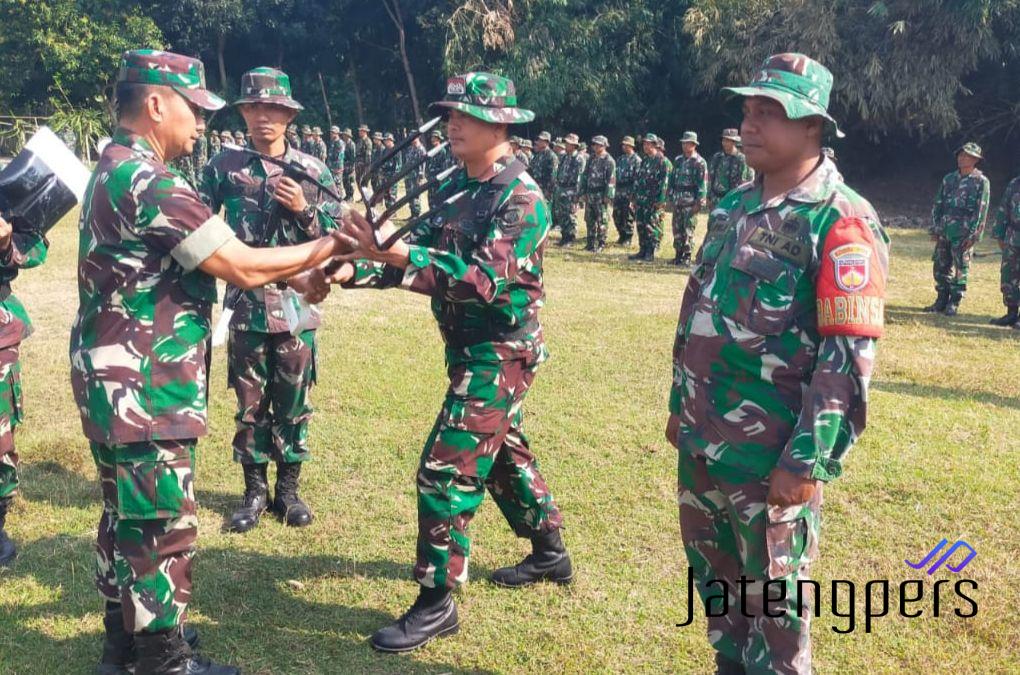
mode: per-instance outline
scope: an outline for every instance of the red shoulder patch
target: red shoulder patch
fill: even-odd
[[[874,235],[867,222],[860,218],[842,218],[832,225],[825,240],[816,288],[817,313],[819,333],[824,336],[840,335],[878,338],[883,334],[886,275],[884,260],[877,249]]]

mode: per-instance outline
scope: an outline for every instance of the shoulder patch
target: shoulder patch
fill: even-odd
[[[844,217],[834,223],[825,239],[816,287],[817,316],[819,333],[824,336],[881,337],[884,331],[885,271],[880,259],[874,235],[868,223],[862,218]]]

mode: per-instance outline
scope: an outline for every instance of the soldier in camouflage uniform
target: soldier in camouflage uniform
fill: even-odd
[[[245,484],[243,502],[231,517],[228,530],[245,533],[258,525],[262,513],[269,508],[289,526],[302,527],[312,522],[312,513],[297,493],[303,463],[309,460],[308,431],[312,413],[310,392],[315,380],[316,331],[318,321],[298,335],[292,335],[284,313],[285,294],[275,284],[246,291],[229,285],[223,304],[232,310],[227,357],[229,386],[237,397],[236,430],[232,444],[234,461],[241,465]],[[204,170],[198,193],[215,214],[224,208],[226,221],[239,240],[252,247],[274,247],[311,241],[336,229],[340,206],[312,186],[283,176],[280,168],[243,152],[227,151],[217,156]],[[280,158],[304,170],[327,188],[337,190],[333,175],[324,163],[290,146],[284,137],[286,126],[304,107],[292,97],[289,76],[275,68],[261,67],[245,72],[241,79],[241,97],[234,104],[252,132],[254,149],[266,155]],[[277,464],[275,496],[270,502],[266,471],[271,461]]]
[[[617,177],[616,194],[613,205],[613,219],[618,235],[617,245],[629,246],[633,236],[634,224],[634,207],[632,202],[635,179],[642,162],[641,158],[635,151],[635,142],[632,136],[625,136],[621,142],[622,152],[616,162],[616,171]]]
[[[403,152],[403,165],[406,166],[422,160],[425,156],[426,152],[420,140],[416,138],[410,146]],[[404,180],[405,195],[419,187],[424,175],[425,167],[423,162],[421,167],[407,175]],[[409,206],[411,217],[414,218],[421,214],[421,202],[420,198],[416,198],[411,201]]]
[[[1008,185],[1003,195],[996,215],[992,237],[997,240],[1002,256],[1000,272],[1000,286],[1004,304],[1007,309],[1006,314],[989,322],[993,325],[1002,326],[1011,326],[1020,330],[1020,265],[1020,177],[1016,177]]]
[[[216,130],[209,132],[208,142],[209,148],[209,158],[220,152],[221,146],[220,136]]]
[[[341,133],[338,126],[332,126],[330,130],[330,140],[327,153],[326,164],[335,181],[335,190],[343,197],[347,198],[348,194],[343,183],[343,177],[345,170],[345,155],[346,145],[341,137]]]
[[[313,127],[313,151],[312,156],[322,162],[326,162],[328,155],[328,147],[322,137],[323,135],[320,127]]]
[[[452,166],[455,161],[455,159],[447,148],[427,159],[425,165],[425,172],[427,181],[432,181],[438,174]],[[439,203],[439,186],[428,189],[428,205],[429,209],[435,208]],[[430,150],[442,144],[443,140],[442,132],[438,130],[434,130],[429,137]]]
[[[570,133],[564,139],[565,154],[561,157],[555,180],[552,214],[554,227],[559,227],[563,234],[557,246],[568,246],[576,240],[576,213],[579,201],[581,180],[585,167],[584,161],[578,151],[579,138],[576,134]]]
[[[529,166],[529,171],[542,190],[545,197],[550,200],[554,195],[555,185],[554,181],[559,165],[559,156],[550,148],[551,136],[549,132],[544,131],[539,134],[536,143],[536,150]]]
[[[976,166],[983,157],[981,148],[975,143],[966,143],[958,149],[956,154],[958,169],[945,176],[937,193],[932,213],[931,237],[936,243],[933,255],[933,268],[937,297],[933,304],[923,309],[927,312],[940,312],[948,316],[956,315],[961,301],[966,292],[973,246],[979,241],[983,231],[990,201],[990,186],[987,178]]]
[[[228,130],[224,130],[220,132],[221,146],[221,150],[230,145],[236,145],[232,134]]]
[[[344,169],[342,178],[345,194],[348,200],[354,200],[356,196],[354,188],[354,179],[356,160],[356,146],[352,138],[352,134],[350,128],[344,128],[341,134],[342,139],[344,143]]]
[[[385,136],[383,132],[375,131],[372,136],[372,142],[371,163],[375,162],[382,157],[385,151],[384,140]],[[380,166],[373,174],[370,181],[374,193],[378,190],[383,178],[383,173]]]
[[[708,196],[710,208],[720,201],[728,192],[745,182],[752,180],[754,176],[753,170],[748,167],[745,156],[739,149],[741,142],[739,131],[731,128],[723,131],[721,138],[722,150],[714,154],[708,164],[708,179],[709,183]]]
[[[312,132],[312,128],[308,125],[302,125],[301,130],[301,143],[300,150],[305,154],[310,155],[314,155],[314,138]]]
[[[582,177],[580,192],[585,205],[586,241],[585,250],[599,253],[605,248],[609,217],[609,207],[615,197],[616,181],[616,162],[607,151],[608,141],[605,136],[597,135],[592,140],[594,155],[589,161]]]
[[[379,187],[399,174],[403,166],[400,154],[399,153],[379,167]],[[390,207],[397,201],[398,195],[398,186],[395,182],[386,192],[384,196],[384,204],[386,208]],[[395,143],[395,139],[392,133],[387,132],[383,137],[382,144],[378,150],[380,157],[394,147]]]
[[[492,580],[500,586],[520,587],[544,580],[568,584],[574,574],[559,533],[562,516],[540,472],[523,430],[522,404],[538,367],[548,357],[538,316],[543,300],[543,254],[549,228],[549,212],[538,186],[508,150],[506,125],[531,121],[533,113],[517,108],[512,81],[484,73],[472,73],[449,80],[446,99],[436,105],[448,110],[450,136],[494,143],[480,153],[461,156],[466,168],[450,178],[452,191],[469,190],[470,197],[451,204],[411,246],[402,241],[386,252],[375,250],[370,224],[352,211],[348,224],[362,253],[371,259],[342,267],[337,278],[348,286],[401,287],[429,296],[446,345],[446,361],[450,383],[445,402],[423,451],[417,477],[419,528],[415,577],[421,586],[418,601],[395,623],[372,636],[373,647],[385,651],[405,651],[457,630],[458,618],[451,591],[467,580],[471,543],[468,526],[488,489],[517,536],[531,539],[533,552],[518,565],[494,571]],[[486,152],[499,148],[505,155],[491,165],[485,161]]]
[[[705,207],[707,190],[707,164],[697,150],[699,144],[696,132],[688,131],[681,137],[682,154],[676,157],[670,183],[669,198],[673,206],[673,216],[672,221],[675,255],[673,265],[690,265],[692,241],[695,225],[695,217],[699,211]]]
[[[529,166],[529,159],[524,150],[523,138],[515,137],[510,141],[511,149],[516,159],[522,162],[525,166]]]
[[[101,155],[86,192],[79,222],[78,309],[70,340],[71,379],[78,409],[99,475],[104,500],[96,551],[97,588],[106,602],[106,640],[100,672],[226,675],[239,671],[194,657],[181,629],[191,593],[191,568],[198,526],[193,469],[197,439],[207,432],[207,341],[217,277],[250,288],[286,279],[307,289],[307,281],[290,278],[347,250],[335,236],[300,246],[255,250],[239,242],[229,226],[203,203],[191,185],[166,168],[166,161],[191,152],[195,134],[205,130],[201,111],[221,109],[223,101],[206,90],[201,61],[152,49],[124,53],[115,92],[119,126]]]
[[[844,184],[836,166],[820,153],[824,134],[841,135],[827,108],[833,77],[822,65],[798,53],[769,57],[751,86],[726,90],[744,98],[743,136],[756,141],[747,155],[760,177],[728,193],[710,215],[709,234],[701,248],[682,301],[673,356],[673,379],[666,436],[678,449],[678,491],[681,532],[691,572],[708,614],[708,638],[716,653],[717,674],[769,673],[807,675],[812,673],[809,621],[814,608],[808,572],[818,553],[822,485],[842,474],[846,454],[865,428],[869,383],[882,330],[889,241],[870,204]],[[816,158],[791,165],[767,149],[785,141],[785,156]]]
[[[39,266],[47,259],[48,240],[37,233],[14,232],[11,224],[0,217],[0,313],[0,406],[0,567],[8,566],[16,556],[16,547],[5,532],[6,518],[19,486],[18,465],[19,457],[15,447],[14,434],[23,419],[20,354],[20,344],[33,333],[33,327],[24,305],[11,291],[11,282],[18,276],[19,270]]]
[[[639,249],[637,253],[629,256],[630,260],[652,262],[662,236],[663,216],[666,203],[672,165],[659,149],[660,138],[655,134],[650,132],[644,136],[643,144],[644,157],[634,181],[632,201],[634,205],[635,221],[639,242]]]
[[[529,139],[523,139],[521,145],[526,161],[525,163],[529,166],[529,172],[530,170],[530,164],[534,155],[534,151],[532,141]]]
[[[286,136],[287,140],[293,148],[300,149],[301,143],[301,139],[298,133],[298,127],[294,124],[288,125]]]
[[[365,125],[360,125],[358,131],[358,138],[356,144],[355,175],[355,180],[360,183],[365,173],[372,161],[373,147],[373,142],[369,135],[369,127]]]

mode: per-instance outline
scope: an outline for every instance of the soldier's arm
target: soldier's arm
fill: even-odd
[[[198,182],[198,193],[202,200],[209,208],[214,213],[219,213],[222,207],[222,200],[219,196],[217,186],[218,180],[217,178],[218,174],[217,163],[209,163],[202,169],[200,178]]]
[[[981,239],[988,214],[990,201],[990,183],[986,177],[982,181],[982,187],[978,202],[978,207],[975,221],[972,226],[972,241],[975,243]]]
[[[700,167],[701,169],[698,173],[696,181],[697,194],[696,197],[698,203],[703,204],[707,197],[707,167],[703,161]]]
[[[656,204],[661,205],[665,203],[667,196],[667,189],[672,173],[669,168],[669,165],[663,164],[661,170],[662,174],[659,183],[658,193],[655,197]]]
[[[949,177],[946,177],[940,184],[937,192],[935,198],[932,211],[932,223],[929,231],[934,234],[936,231],[939,222],[943,214],[944,208],[943,202],[944,200],[946,184]]]
[[[846,455],[867,426],[868,388],[875,362],[877,342],[883,331],[885,284],[888,268],[888,241],[883,231],[876,225],[857,218],[842,218],[834,224],[825,238],[817,280],[818,328],[821,338],[809,387],[802,400],[802,408],[795,428],[779,460],[778,468],[803,478],[828,481],[840,476]],[[845,243],[870,247],[869,273],[863,286],[853,291],[842,290],[838,276],[844,274],[828,254]]]
[[[610,158],[608,172],[608,177],[605,197],[609,200],[613,200],[616,194],[617,174],[615,161]]]
[[[1001,242],[1005,240],[1010,221],[1012,210],[1012,204],[1016,190],[1016,185],[1014,180],[1007,188],[1001,199],[999,206],[996,212],[992,233],[992,237]]]
[[[34,233],[13,232],[6,247],[0,253],[0,266],[7,268],[14,268],[29,269],[43,264],[47,258],[48,250],[48,240],[40,234]]]
[[[341,216],[341,206],[334,198],[319,190],[317,201],[315,202],[316,217],[321,232],[327,233],[338,229]],[[337,182],[332,172],[325,166],[317,181],[324,187],[344,196],[342,185]]]

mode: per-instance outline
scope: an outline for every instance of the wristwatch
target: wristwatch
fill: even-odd
[[[300,213],[301,218],[307,223],[310,223],[315,219],[316,209],[314,205],[308,204]]]

